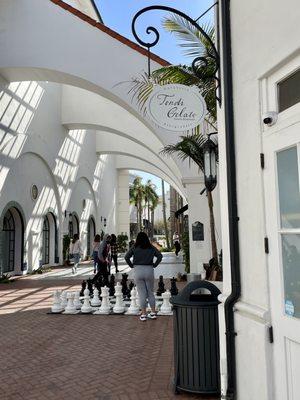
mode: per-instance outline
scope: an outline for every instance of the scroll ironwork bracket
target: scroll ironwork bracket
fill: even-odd
[[[154,39],[148,42],[143,40],[138,36],[135,25],[138,18],[147,12],[153,10],[157,10],[166,11],[179,16],[186,20],[197,29],[209,44],[209,50],[206,55],[201,56],[195,58],[192,63],[192,68],[195,75],[204,82],[208,80],[215,79],[216,83],[216,99],[220,106],[221,104],[220,68],[220,57],[214,43],[210,37],[198,23],[199,18],[194,20],[186,14],[174,8],[160,5],[152,5],[144,8],[137,12],[133,18],[132,23],[132,32],[137,42],[142,46],[147,48],[148,58],[148,76],[150,76],[150,49],[156,45],[159,41],[160,37],[159,31],[153,26],[149,26],[145,29],[147,34],[154,34]],[[212,63],[215,67],[209,72],[205,67]],[[214,5],[218,5],[217,1]]]

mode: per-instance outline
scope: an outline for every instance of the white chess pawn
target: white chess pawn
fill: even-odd
[[[109,288],[105,286],[101,288],[101,297],[102,299],[100,308],[93,314],[109,314],[110,312],[110,308],[111,308],[109,300]]]
[[[84,302],[81,308],[81,312],[84,313],[89,313],[93,311],[92,306],[91,308],[90,301],[89,290],[87,287],[84,291]]]
[[[159,315],[172,315],[172,307],[170,301],[171,294],[169,290],[165,291],[167,292],[162,293],[163,303],[158,314]]]
[[[99,292],[97,288],[95,287],[93,295],[93,299],[91,301],[91,305],[95,307],[100,306],[101,302],[99,298]]]
[[[73,299],[74,299],[74,296],[72,292],[67,292],[67,305],[65,309],[64,314],[76,314],[77,312],[76,307],[75,307]]]
[[[62,291],[61,296],[61,306],[64,310],[67,305],[67,293],[66,291]]]
[[[80,310],[82,306],[82,304],[80,300],[80,291],[76,291],[74,297],[74,304],[77,310]]]
[[[60,294],[58,290],[57,290],[53,292],[53,304],[51,308],[51,312],[54,313],[59,313],[63,311],[63,308],[61,307]]]
[[[118,281],[115,287],[115,292],[116,302],[114,307],[113,308],[113,312],[117,314],[123,313],[125,310],[125,308],[123,300],[122,286],[121,285]]]
[[[131,299],[130,306],[125,314],[129,315],[137,315],[139,312],[139,307],[137,304],[137,291],[135,287],[131,290],[131,294],[130,301]]]

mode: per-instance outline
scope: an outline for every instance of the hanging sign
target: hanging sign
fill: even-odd
[[[169,84],[155,87],[148,99],[147,104],[147,112],[151,120],[157,125],[165,129],[176,132],[186,131],[194,128],[202,122],[207,112],[206,104],[198,88],[194,86],[189,86],[178,84]]]

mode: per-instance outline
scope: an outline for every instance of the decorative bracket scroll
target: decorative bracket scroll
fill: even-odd
[[[148,49],[148,59],[150,55],[150,49],[156,45],[159,41],[160,37],[159,31],[153,26],[147,26],[146,31],[147,35],[154,34],[154,41],[147,42],[141,39],[138,35],[135,27],[137,19],[143,14],[152,10],[160,10],[169,12],[177,15],[185,19],[203,35],[209,44],[210,49],[205,56],[197,57],[192,61],[192,68],[195,75],[201,80],[205,81],[214,78],[216,81],[216,93],[218,90],[218,95],[216,95],[216,99],[221,106],[221,102],[220,77],[217,75],[220,68],[220,57],[214,43],[209,36],[197,22],[184,13],[174,8],[160,5],[152,5],[154,6],[149,6],[142,9],[136,13],[132,21],[132,32],[137,42]],[[215,67],[209,74],[204,67],[208,66],[211,62],[212,60],[215,66]],[[149,58],[148,63],[148,75],[150,75],[150,65]]]

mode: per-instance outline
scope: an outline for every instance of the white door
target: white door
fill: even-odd
[[[269,244],[268,266],[270,295],[271,316],[274,335],[273,352],[274,374],[274,395],[276,400],[300,400],[300,394],[300,172],[300,122],[282,128],[278,127],[270,132],[263,132],[263,149],[265,156],[264,185],[265,191],[266,227]]]

